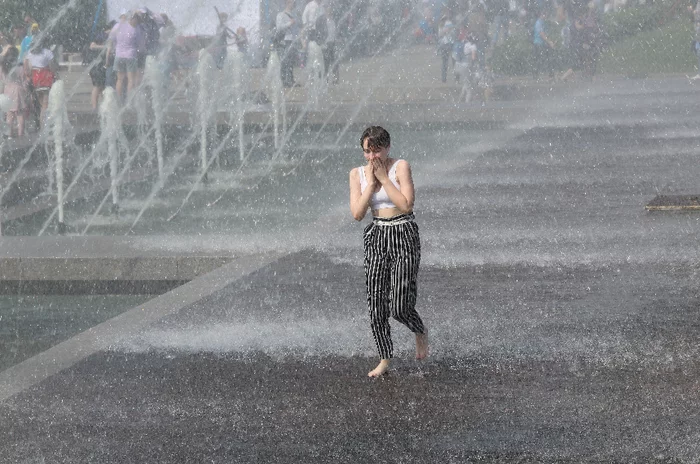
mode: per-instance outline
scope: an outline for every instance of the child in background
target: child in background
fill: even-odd
[[[6,120],[10,130],[9,137],[23,137],[25,129],[25,115],[27,111],[28,95],[26,83],[27,79],[22,65],[17,63],[19,53],[16,47],[7,47],[1,56],[0,65],[0,78],[4,84],[4,95],[10,99],[11,103],[6,115]]]
[[[455,73],[458,78],[457,80],[462,82],[462,87],[459,98],[459,101],[469,102],[471,100],[473,91],[476,85],[476,78],[478,70],[478,50],[472,35],[467,34],[464,40],[464,44],[462,47],[462,52],[455,64]]]

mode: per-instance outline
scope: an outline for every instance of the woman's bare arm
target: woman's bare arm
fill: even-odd
[[[361,190],[359,170],[363,168],[356,168],[351,171],[349,176],[350,192],[350,206],[351,212],[355,220],[360,221],[364,218],[369,208],[370,201],[375,188],[375,181],[373,176],[372,179],[367,178],[368,184],[363,193]]]

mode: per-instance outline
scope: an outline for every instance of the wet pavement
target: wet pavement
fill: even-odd
[[[254,229],[224,249],[252,248],[277,254],[243,264],[232,262],[0,374],[0,462],[596,462],[696,462],[700,455],[698,381],[698,229],[700,217],[691,212],[646,212],[645,205],[657,195],[697,195],[700,90],[681,77],[634,80],[608,78],[571,87],[569,94],[539,100],[504,126],[481,131],[448,125],[417,130],[390,125],[395,153],[412,161],[417,192],[416,211],[424,244],[418,307],[430,331],[431,357],[423,363],[412,360],[412,334],[394,324],[396,359],[388,375],[373,381],[365,376],[376,362],[365,309],[360,236],[363,224],[354,223],[347,212],[347,165],[362,163],[361,153],[333,149],[295,181],[302,189],[319,182],[312,174],[327,168],[328,182],[318,186],[328,213],[302,202],[286,212],[308,221],[293,221],[256,240]],[[338,145],[352,147],[357,134],[348,134]]]

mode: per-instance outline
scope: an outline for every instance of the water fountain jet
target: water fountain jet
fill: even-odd
[[[280,118],[286,121],[286,108],[282,82],[281,77],[281,66],[279,57],[277,52],[273,47],[269,58],[266,75],[266,85],[273,108],[273,118],[274,146],[276,150],[280,148],[279,138],[280,127]],[[283,130],[285,125],[283,122]]]
[[[64,84],[63,80],[57,80],[51,87],[48,98],[48,109],[49,121],[53,138],[54,146],[54,154],[57,198],[58,214],[58,219],[57,232],[63,235],[66,231],[66,227],[64,215],[64,174],[63,170],[64,156],[64,145],[65,133],[69,124],[65,99]]]
[[[320,46],[314,41],[310,41],[308,44],[307,70],[308,68],[308,102],[317,110],[325,88],[323,52]]]
[[[202,49],[199,54],[199,59],[197,68],[197,72],[199,80],[198,107],[198,113],[200,125],[200,152],[202,176],[206,182],[208,136],[207,134],[214,110],[214,92],[216,65],[212,56],[206,49]]]
[[[226,71],[231,80],[231,86],[230,86],[232,106],[229,112],[229,121],[234,121],[238,132],[238,143],[239,159],[243,161],[245,154],[244,127],[244,119],[245,113],[244,100],[247,87],[247,82],[245,74],[245,67],[243,54],[235,47],[228,50],[225,66]]]
[[[163,103],[165,99],[165,90],[162,73],[154,57],[150,56],[146,59],[145,78],[145,83],[150,88],[152,105],[154,113],[154,124],[156,144],[156,151],[158,171],[158,178],[159,182],[163,182],[163,118],[164,114]]]
[[[111,213],[117,213],[119,201],[118,188],[118,164],[120,151],[118,147],[120,140],[125,143],[122,131],[119,105],[116,93],[110,86],[104,90],[103,99],[99,108],[100,114],[100,124],[103,137],[107,146],[107,152],[110,165],[111,191],[112,198]]]

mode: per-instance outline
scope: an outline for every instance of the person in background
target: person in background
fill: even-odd
[[[1,56],[0,61],[0,78],[4,85],[3,94],[10,99],[11,103],[6,114],[6,121],[9,127],[9,135],[11,138],[16,137],[23,137],[25,130],[25,118],[28,108],[28,94],[26,84],[26,76],[23,65],[18,64],[18,50],[14,47],[7,47]]]
[[[163,78],[163,86],[165,90],[169,88],[172,75],[176,70],[177,66],[177,46],[176,42],[177,36],[177,30],[167,14],[161,13],[163,25],[161,29],[159,38],[160,44],[158,57],[158,61]]]
[[[284,10],[277,14],[275,24],[277,39],[275,45],[281,61],[281,78],[284,87],[290,87],[294,86],[293,66],[296,61],[297,57],[296,49],[299,29],[296,18],[293,11],[294,5],[294,0],[286,0]]]
[[[227,48],[230,39],[236,39],[236,34],[227,26],[228,14],[224,12],[219,12],[218,15],[219,23],[217,27],[214,39],[208,49],[215,62],[218,69],[222,69],[227,55]]]
[[[322,8],[317,0],[310,0],[305,7],[302,14],[302,45],[305,50],[307,42],[315,39],[316,22],[322,13]]]
[[[18,63],[22,63],[31,45],[34,36],[38,35],[40,31],[38,22],[31,25],[29,33],[25,36],[21,43],[19,55],[18,59]]]
[[[107,64],[108,60],[106,55],[108,46],[107,41],[110,32],[116,24],[116,21],[111,21],[106,26],[102,32],[98,33],[94,40],[90,43],[89,48],[91,52],[90,56],[88,60],[90,67],[89,73],[93,86],[91,94],[91,103],[93,111],[97,111],[99,99],[106,86],[107,70]]]
[[[389,321],[390,316],[405,325],[415,334],[417,360],[428,356],[428,342],[426,329],[415,307],[417,295],[417,277],[419,268],[421,247],[418,228],[413,215],[414,191],[411,168],[407,161],[390,157],[390,134],[380,126],[371,126],[364,131],[360,139],[366,164],[351,170],[349,177],[350,191],[350,207],[353,218],[360,222],[371,209],[373,220],[364,230],[364,265],[367,289],[367,298],[371,328],[381,362],[367,376],[379,377],[388,370],[393,351]]]
[[[112,42],[108,34],[107,42],[106,40],[107,50],[105,51],[106,61],[106,80],[105,85],[114,88],[116,91],[117,73],[114,65],[115,57],[115,48],[109,46]],[[128,12],[126,9],[122,9],[113,29],[119,24],[124,23],[128,21]]]
[[[441,58],[441,81],[446,84],[449,64],[455,40],[456,29],[448,13],[445,13],[441,19],[438,31],[438,53]]]
[[[235,36],[235,43],[239,51],[246,57],[248,53],[249,42],[247,37],[247,33],[245,27],[240,26],[236,29]]]
[[[415,40],[419,43],[429,44],[433,45],[436,41],[436,34],[432,9],[428,6],[423,7],[423,14],[414,33]]]
[[[560,20],[564,24],[561,30],[561,41],[560,54],[561,68],[566,70],[557,78],[561,81],[566,81],[572,78],[578,68],[575,56],[575,48],[577,45],[578,33],[571,20],[571,12],[566,8],[561,11]]]
[[[12,31],[12,38],[11,42],[17,49],[19,53],[21,46],[22,40],[26,37],[28,29],[23,26],[25,25],[18,24],[13,26]]]
[[[339,60],[336,56],[336,38],[337,34],[336,25],[328,0],[324,0],[323,5],[323,9],[325,13],[327,22],[327,34],[325,42],[323,46],[323,55],[324,59],[325,75],[328,76],[329,83],[338,84],[339,80]]]
[[[131,94],[138,84],[138,66],[137,59],[139,50],[143,49],[144,43],[144,39],[139,26],[140,16],[137,14],[132,14],[128,21],[117,23],[111,31],[109,35],[107,57],[114,50],[115,55],[114,68],[117,74],[116,91],[118,97],[123,98]],[[124,87],[127,80],[128,80],[127,88],[125,93]]]
[[[26,75],[31,75],[31,82],[40,106],[39,121],[39,129],[43,128],[46,122],[46,117],[48,106],[48,97],[49,91],[55,80],[58,67],[53,53],[48,47],[48,35],[41,35],[37,40],[33,41],[29,51],[26,56],[24,63]]]
[[[545,22],[547,15],[546,10],[541,10],[535,23],[534,28],[533,40],[534,56],[533,77],[538,79],[540,72],[545,72],[550,74],[550,77],[553,77],[553,69],[551,66],[550,54],[554,48],[554,43],[547,35],[545,31]]]
[[[134,87],[138,87],[141,83],[145,74],[145,66],[147,56],[153,56],[157,55],[159,44],[159,26],[156,22],[152,13],[146,7],[138,10],[134,13],[138,18],[138,27],[141,37],[141,44],[137,52],[137,66],[136,79]],[[157,20],[160,21],[159,15]]]
[[[25,26],[24,26],[26,30],[26,35],[30,35],[32,26],[37,23],[38,23],[31,15],[27,13],[24,17],[23,21]]]
[[[579,59],[582,77],[591,80],[596,72],[598,58],[600,50],[599,43],[599,30],[595,8],[591,5],[587,13],[576,20],[575,25],[580,58]]]
[[[7,48],[11,46],[11,44],[6,35],[1,32],[0,33],[0,54],[4,54],[6,52]]]
[[[474,39],[471,34],[467,34],[461,47],[461,52],[455,56],[455,73],[458,81],[461,81],[462,85],[460,93],[459,100],[468,103],[470,102],[477,83],[476,77],[478,73],[478,50]]]
[[[495,0],[492,6],[494,17],[492,25],[493,33],[490,44],[491,50],[500,43],[508,39],[509,35],[509,5],[508,0]]]
[[[484,4],[481,2],[477,2],[468,16],[468,29],[474,40],[474,43],[478,50],[478,67],[483,68],[486,63],[486,56],[489,51],[489,44],[490,40],[489,33],[489,25]]]

